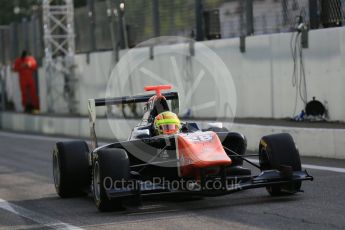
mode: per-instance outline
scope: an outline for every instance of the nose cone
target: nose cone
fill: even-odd
[[[229,158],[224,150],[220,140],[216,133],[209,131],[211,132],[198,132],[186,134],[185,133],[177,135],[177,152],[180,164],[180,176],[185,177],[192,176],[196,174],[197,169],[204,168],[220,166],[229,165],[231,164],[231,159]]]

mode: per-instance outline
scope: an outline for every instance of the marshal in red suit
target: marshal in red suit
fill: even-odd
[[[37,63],[34,57],[28,55],[27,51],[23,51],[22,56],[16,59],[14,64],[13,66],[13,70],[19,74],[19,79],[20,87],[21,91],[22,105],[26,112],[32,110],[30,109],[39,110],[39,102],[36,88],[36,84],[34,78],[34,73],[37,69]]]

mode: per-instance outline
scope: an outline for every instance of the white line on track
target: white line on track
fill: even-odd
[[[0,136],[6,137],[17,138],[29,139],[36,140],[56,141],[69,141],[74,139],[72,138],[65,138],[55,137],[36,135],[37,134],[32,135],[26,134],[14,133],[10,132],[0,131]],[[333,167],[323,166],[307,164],[302,164],[302,167],[306,169],[312,169],[324,171],[328,171],[340,173],[345,173],[345,168]],[[259,163],[260,162],[256,159],[249,159],[255,163]],[[107,143],[99,143],[102,144],[102,145]]]
[[[326,166],[322,166],[307,164],[302,164],[302,168],[307,169],[314,169],[324,171],[328,171],[340,173],[345,173],[345,168],[331,167]],[[259,160],[255,159],[248,159],[254,163],[259,163]]]
[[[77,227],[60,221],[44,215],[38,213],[19,206],[8,202],[2,199],[0,199],[0,209],[7,211],[21,217],[28,219],[45,227],[56,229],[77,230],[81,230],[82,228]]]
[[[345,168],[332,167],[322,166],[314,165],[306,164],[302,164],[302,167],[308,169],[314,169],[318,170],[329,171],[341,173],[345,173]]]

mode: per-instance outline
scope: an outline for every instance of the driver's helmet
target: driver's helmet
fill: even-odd
[[[180,126],[180,121],[178,117],[175,113],[168,111],[166,111],[159,114],[155,117],[154,124],[155,129],[158,134],[175,134],[179,132]]]

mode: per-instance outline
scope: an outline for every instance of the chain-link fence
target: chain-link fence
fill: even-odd
[[[198,8],[198,1],[194,0],[126,0],[123,14],[118,13],[118,17],[115,18],[116,45],[122,46],[123,33],[126,33],[129,47],[156,36],[177,36],[196,37],[197,29],[197,23],[205,24],[205,20],[197,21],[197,10],[202,11],[203,19],[205,19],[205,12],[217,9],[219,13],[219,19],[220,37],[224,38],[237,37],[252,31],[250,34],[259,34],[289,31],[294,26],[295,18],[303,12],[304,16],[308,17],[308,0],[227,0],[205,0],[199,1],[202,7]],[[76,17],[77,52],[87,52],[92,50],[92,40],[94,39],[96,44],[95,46],[96,50],[113,49],[110,32],[111,20],[109,13],[109,4],[105,1],[100,2],[96,1],[93,7],[95,14],[92,19],[89,15],[90,9],[86,7],[77,9],[75,13]],[[216,28],[215,20],[209,20],[209,28]],[[90,20],[95,20],[94,33],[90,32],[92,25],[90,25]],[[252,9],[252,16],[248,18],[248,10]],[[203,37],[207,38],[207,31],[203,31]],[[120,11],[119,7],[114,6],[116,10]],[[250,23],[252,28],[247,29]],[[126,26],[122,25],[124,19]]]
[[[19,56],[23,50],[28,50],[34,56],[39,60],[44,55],[43,40],[43,30],[41,18],[39,14],[34,14],[36,15],[32,15],[30,20],[25,19],[20,23],[13,23],[7,26],[0,27],[0,62],[3,64],[10,64],[15,58]]]
[[[292,31],[299,21],[304,21],[312,28],[342,26],[345,21],[345,0],[124,0],[89,0],[90,5],[75,9],[75,19],[76,51],[80,53],[131,47],[148,39],[159,36],[182,36],[195,38],[199,40],[237,37],[245,35],[262,34]],[[25,49],[30,51],[38,60],[44,55],[43,40],[43,29],[41,17],[39,10],[20,23],[13,23],[0,29],[0,52],[1,63],[9,63]]]
[[[93,39],[95,42],[95,50],[101,50],[112,49],[114,45],[111,36],[111,26],[115,26],[115,45],[131,47],[145,40],[158,36],[191,36],[195,27],[195,0],[174,0],[170,1],[162,0],[125,0],[125,7],[122,13],[120,8],[113,5],[109,6],[109,2],[105,1],[100,2],[96,1],[92,9],[93,15],[90,14],[90,8],[87,7],[76,9],[75,14],[76,35],[77,52],[89,52],[92,48]],[[117,14],[114,18],[113,10],[117,10]],[[126,36],[127,41],[120,41]],[[90,31],[94,27],[94,32]]]
[[[321,23],[324,27],[341,26],[345,20],[344,16],[345,8],[345,1],[343,0],[329,0],[325,1],[325,0],[318,3],[320,4],[319,8],[321,9],[320,11],[320,15]]]
[[[221,31],[221,37],[224,38],[235,37],[243,35],[262,34],[282,32],[291,31],[294,27],[296,23],[296,18],[299,16],[303,16],[305,20],[308,20],[309,4],[309,0],[240,0],[220,0],[216,1],[212,0],[204,0],[204,10],[219,9]]]

